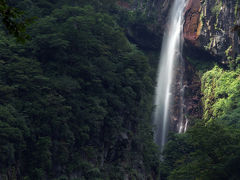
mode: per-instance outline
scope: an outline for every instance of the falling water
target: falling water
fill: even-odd
[[[170,13],[169,26],[166,30],[163,41],[158,71],[157,80],[157,85],[155,95],[155,99],[154,124],[155,128],[154,133],[154,138],[155,142],[159,145],[162,151],[167,139],[167,135],[169,127],[169,118],[171,107],[172,96],[173,92],[172,92],[171,88],[174,82],[174,77],[175,75],[174,70],[178,61],[181,57],[182,51],[181,53],[181,48],[183,41],[182,35],[182,31],[184,20],[183,16],[186,3],[186,0],[175,0]]]
[[[186,112],[186,108],[184,96],[186,85],[185,86],[183,82],[183,78],[185,71],[185,65],[184,61],[182,57],[179,58],[180,62],[179,66],[180,72],[178,74],[180,77],[178,81],[180,90],[178,94],[179,96],[179,100],[177,108],[178,112],[178,118],[177,129],[178,133],[185,133],[187,129],[188,121],[188,120],[185,116]]]

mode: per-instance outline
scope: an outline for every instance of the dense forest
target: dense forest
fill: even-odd
[[[22,179],[26,180],[55,179],[121,179],[127,174],[131,177],[140,178],[139,175],[147,177],[154,177],[158,176],[159,157],[157,148],[152,139],[151,119],[153,86],[153,79],[152,70],[149,64],[149,59],[133,44],[129,42],[120,26],[122,20],[115,16],[119,13],[114,2],[108,1],[52,1],[42,0],[36,1],[27,0],[23,1],[11,1],[11,6],[16,7],[24,11],[24,16],[34,18],[34,23],[28,26],[27,33],[30,38],[24,44],[16,42],[15,38],[6,34],[5,28],[1,27],[0,46],[0,136],[0,173],[1,179]],[[123,13],[123,18],[129,17]]]
[[[186,133],[178,134],[173,132],[169,134],[168,142],[162,154],[153,139],[152,112],[154,108],[153,103],[157,59],[159,49],[151,53],[129,37],[126,32],[128,27],[137,24],[144,25],[155,22],[155,18],[141,11],[129,11],[118,6],[115,0],[10,0],[7,5],[20,10],[13,9],[10,14],[4,14],[4,8],[0,5],[0,12],[3,20],[0,26],[0,180],[146,180],[227,180],[236,180],[240,178],[240,56],[233,57],[229,55],[229,63],[223,66],[213,58],[203,61],[189,57],[185,58],[194,68],[201,81],[202,105],[203,112],[202,119],[191,118],[190,126]]]

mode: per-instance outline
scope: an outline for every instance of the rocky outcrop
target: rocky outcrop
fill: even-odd
[[[201,5],[200,0],[189,0],[189,2],[187,5],[185,12],[185,23],[183,29],[183,34],[185,39],[190,41],[194,43],[196,43],[198,38],[200,34],[202,25],[200,19]]]
[[[238,21],[237,11],[239,6],[238,4],[238,0],[200,0],[189,0],[187,7],[185,16],[184,35],[185,39],[192,42],[194,45],[206,50],[213,54],[221,57],[223,63],[227,61],[227,56],[234,58],[239,54],[239,38],[236,31],[233,30]]]
[[[117,2],[118,6],[128,10],[142,12],[145,16],[150,17],[155,20],[151,23],[148,23],[148,27],[152,32],[158,36],[161,36],[163,33],[167,23],[167,19],[168,13],[172,3],[175,0],[147,0],[149,1],[143,0],[136,0],[129,2],[127,2],[123,0],[118,0]]]
[[[136,19],[127,24],[127,27],[125,27],[125,31],[128,38],[131,42],[135,44],[141,49],[145,51],[149,51],[150,50],[160,52],[162,38],[166,22],[167,22],[167,14],[173,0],[147,0],[149,1],[141,0],[128,1],[122,0],[117,0],[117,5],[121,8],[130,11],[134,14],[135,12]]]
[[[185,21],[184,28],[183,32],[185,40],[193,45],[210,52],[214,55],[220,56],[222,62],[227,61],[227,56],[232,57],[236,57],[240,53],[239,48],[240,41],[236,31],[233,30],[235,25],[240,23],[240,17],[238,12],[240,2],[237,0],[188,0],[185,13]],[[131,4],[122,2],[120,5],[128,9],[131,7],[132,10],[139,10],[143,12],[148,16],[152,16],[155,20],[153,24],[148,24],[148,29],[154,34],[161,36],[166,28],[168,27],[167,22],[167,18],[169,10],[174,0],[134,0]],[[161,40],[159,40],[160,45]]]
[[[126,34],[129,40],[135,44],[144,51],[149,50],[159,51],[161,47],[161,43],[158,42],[161,42],[162,36],[156,34],[144,25],[138,24],[134,24],[126,28]]]

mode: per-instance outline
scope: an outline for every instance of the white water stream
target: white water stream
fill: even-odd
[[[171,9],[169,18],[168,26],[166,29],[163,40],[157,77],[157,85],[155,95],[155,100],[154,104],[155,106],[155,110],[153,116],[153,122],[155,127],[154,132],[154,139],[156,143],[160,146],[161,152],[167,140],[167,136],[169,127],[169,117],[171,109],[172,99],[172,87],[174,83],[175,75],[175,71],[176,65],[178,61],[182,54],[182,45],[183,41],[182,32],[184,20],[184,11],[187,0],[175,0]],[[180,124],[178,132],[182,131],[187,127],[183,127]],[[182,118],[182,117],[179,117],[179,124]],[[180,115],[183,116],[183,114]]]

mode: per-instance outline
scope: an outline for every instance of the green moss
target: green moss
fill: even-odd
[[[216,21],[214,25],[216,31],[217,30],[221,30],[222,29],[218,29],[217,25],[218,26],[219,19],[218,18],[221,11],[222,5],[222,1],[217,1],[214,6],[211,10],[212,14],[214,14],[216,17]]]
[[[218,15],[220,14],[221,9],[222,5],[222,1],[219,1],[215,3],[215,5],[211,10],[212,13]]]
[[[232,46],[229,46],[227,50],[225,52],[226,56],[229,56],[229,52],[232,50]]]
[[[205,46],[203,47],[207,50],[210,50],[213,42],[213,36],[212,38],[211,36],[210,41],[207,46]]]
[[[239,0],[237,0],[234,8],[234,13],[236,17],[238,15],[239,5]]]
[[[203,24],[204,17],[203,10],[204,9],[201,10],[200,19],[201,23]]]

